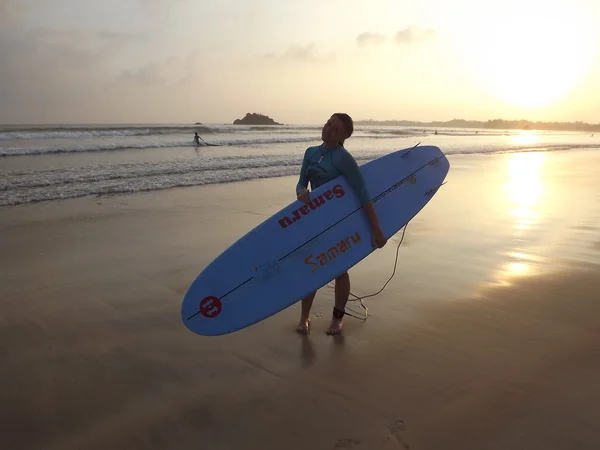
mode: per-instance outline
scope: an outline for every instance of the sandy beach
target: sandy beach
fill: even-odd
[[[293,199],[296,176],[111,196],[79,198],[0,208],[1,264],[0,369],[0,447],[7,450],[168,449],[236,450],[355,449],[473,450],[600,449],[600,429],[595,427],[600,403],[600,202],[600,152],[590,150],[452,156],[448,182],[408,226],[399,254],[397,273],[382,293],[365,301],[370,313],[365,323],[347,316],[343,335],[334,338],[324,335],[334,301],[331,285],[320,290],[313,306],[312,335],[302,337],[293,332],[299,316],[299,304],[249,328],[223,337],[207,338],[190,333],[180,321],[180,302],[190,283],[207,264],[233,242]],[[353,294],[366,295],[378,291],[391,275],[400,233],[350,271]]]

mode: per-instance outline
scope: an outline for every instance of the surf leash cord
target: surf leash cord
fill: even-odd
[[[360,297],[350,292],[350,295],[355,298],[347,301],[349,302],[359,301],[360,305],[364,310],[364,317],[360,317],[350,313],[344,310],[344,314],[355,318],[364,321],[368,318],[368,307],[364,304],[363,299],[375,296],[382,292],[395,275],[397,267],[399,250],[404,238],[405,234],[409,221],[404,225],[401,237],[396,250],[395,261],[392,273],[389,279],[388,279],[380,290],[372,294],[370,294]]]

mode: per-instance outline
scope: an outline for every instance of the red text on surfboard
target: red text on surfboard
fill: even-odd
[[[313,266],[311,273],[318,270],[319,266],[323,266],[332,261],[345,252],[350,249],[353,243],[356,244],[360,242],[361,238],[357,231],[355,234],[347,237],[328,249],[327,251],[321,253],[315,257],[313,254],[308,255],[304,260],[305,264]]]
[[[213,296],[204,297],[200,302],[199,308],[200,312],[204,317],[209,318],[213,318],[219,315],[221,311],[222,307],[221,303],[219,299]]]
[[[314,198],[312,198],[310,202],[293,211],[292,217],[285,216],[278,221],[279,225],[284,228],[298,221],[304,216],[308,215],[311,211],[321,207],[328,201],[330,201],[336,198],[340,198],[345,195],[345,191],[341,185],[337,184],[333,188]]]

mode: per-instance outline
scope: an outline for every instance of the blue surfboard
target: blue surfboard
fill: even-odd
[[[371,226],[358,198],[343,175],[310,192],[310,205],[296,200],[254,228],[229,247],[205,268],[191,284],[183,299],[180,317],[187,328],[197,334],[211,336],[226,334],[242,329],[267,318],[299,301],[304,296],[320,288],[356,264],[374,251],[371,241]],[[437,146],[417,146],[412,148],[398,150],[360,166],[383,232],[388,238],[394,235],[426,205],[444,182],[450,167],[448,160]]]

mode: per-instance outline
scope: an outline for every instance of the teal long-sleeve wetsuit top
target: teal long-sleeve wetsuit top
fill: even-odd
[[[367,188],[359,167],[352,155],[341,145],[337,147],[329,149],[322,144],[321,145],[308,148],[305,152],[298,182],[296,189],[297,195],[304,189],[308,187],[308,182],[310,182],[312,190],[333,179],[340,175],[344,175],[347,179],[363,206],[371,200]]]

